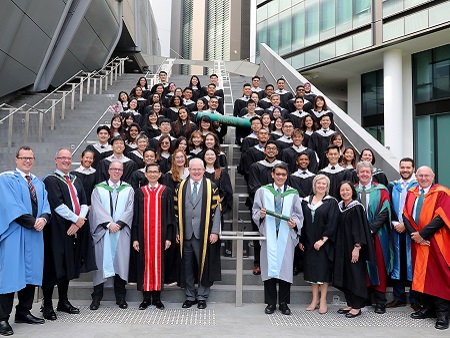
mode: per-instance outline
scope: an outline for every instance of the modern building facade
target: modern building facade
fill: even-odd
[[[215,60],[234,61],[250,58],[250,0],[184,0],[172,2],[171,57],[195,60],[204,60],[211,61]],[[193,66],[181,66],[182,74],[204,74],[203,67]]]
[[[0,6],[0,97],[23,89],[37,91],[44,90],[51,86],[58,86],[80,70],[90,71],[101,68],[115,55],[128,56],[133,62],[127,63],[127,67],[140,70],[145,65],[141,62],[140,53],[160,55],[160,46],[149,0],[51,0],[31,1],[3,0]]]
[[[258,47],[260,43],[266,43],[304,76],[336,103],[398,157],[414,156],[418,165],[429,165],[435,169],[438,181],[450,186],[450,160],[445,150],[449,139],[445,132],[450,126],[450,16],[450,1],[432,0],[257,0],[254,8],[256,19],[256,53],[254,60],[259,63]]]

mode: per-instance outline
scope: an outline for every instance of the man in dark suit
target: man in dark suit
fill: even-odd
[[[182,308],[189,308],[198,302],[198,309],[205,309],[211,286],[221,278],[220,255],[220,243],[219,238],[221,217],[220,212],[220,199],[218,190],[215,184],[208,179],[204,177],[205,168],[202,159],[194,158],[189,162],[189,177],[181,182],[176,189],[175,200],[175,207],[178,226],[177,240],[180,244],[181,264],[181,272],[180,285],[185,288],[186,300],[183,304]],[[195,289],[195,271],[197,271],[198,289]]]

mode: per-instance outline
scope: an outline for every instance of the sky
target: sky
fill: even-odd
[[[158,29],[158,34],[161,46],[161,56],[170,56],[170,40],[171,18],[171,10],[172,0],[150,0],[155,19]]]

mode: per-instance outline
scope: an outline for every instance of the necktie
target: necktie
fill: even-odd
[[[367,209],[367,197],[366,188],[364,185],[362,188],[360,199],[361,199],[361,204],[365,207],[363,208]]]
[[[281,214],[282,212],[282,201],[281,190],[279,187],[277,190],[277,194],[275,197],[275,213]],[[275,219],[276,228],[277,232],[278,232],[280,224],[280,219],[278,218]]]
[[[198,182],[194,182],[194,185],[192,193],[192,204],[195,204],[198,192]]]
[[[424,189],[420,189],[421,191],[420,195],[417,202],[416,207],[414,221],[415,219],[416,224],[419,224],[420,214],[424,200]]]
[[[399,205],[398,216],[399,222],[403,222],[402,215],[407,193],[407,182],[402,182],[402,191],[400,197],[400,201]]]
[[[25,178],[27,179],[29,191],[30,191],[30,195],[33,201],[36,202],[37,202],[36,192],[34,186],[33,186],[31,177],[28,175],[26,175]]]
[[[115,184],[113,185],[112,200],[114,208],[115,211],[115,208],[117,200],[117,185]]]
[[[74,213],[78,216],[80,212],[80,206],[72,183],[68,175],[65,175],[66,182],[69,188],[69,190],[73,203],[75,209]]]

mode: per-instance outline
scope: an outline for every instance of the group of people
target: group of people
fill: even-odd
[[[193,75],[187,88],[182,89],[167,81],[167,72],[159,73],[160,82],[149,89],[145,77],[140,79],[130,93],[121,92],[110,125],[97,127],[97,141],[83,150],[80,166],[71,172],[72,154],[68,149],[60,148],[55,157],[56,169],[41,181],[31,173],[35,153],[28,147],[21,147],[16,154],[16,170],[0,174],[0,192],[7,202],[1,204],[0,249],[14,259],[2,257],[2,277],[0,281],[0,334],[8,335],[13,333],[8,321],[12,309],[14,292],[19,292],[15,320],[19,323],[41,324],[45,321],[30,313],[35,287],[42,286],[43,294],[42,312],[45,319],[54,321],[57,317],[52,304],[53,289],[57,285],[59,301],[56,310],[74,314],[80,311],[68,301],[69,281],[86,272],[93,271],[93,289],[90,309],[94,311],[101,307],[104,285],[113,287],[117,305],[126,309],[126,283],[135,283],[144,296],[139,308],[143,310],[151,305],[164,310],[160,295],[164,285],[175,283],[184,288],[186,297],[182,307],[206,308],[211,285],[221,278],[219,234],[223,225],[223,215],[231,210],[233,194],[226,155],[220,149],[228,126],[211,121],[210,114],[224,114],[223,93],[214,74],[210,76],[210,84],[202,88],[199,78]],[[385,313],[385,307],[405,306],[405,285],[412,281],[410,300],[416,311],[413,318],[426,318],[437,315],[436,328],[448,328],[449,287],[447,282],[449,257],[444,243],[449,240],[448,189],[432,184],[434,176],[428,167],[420,167],[414,180],[414,160],[406,158],[400,162],[401,180],[389,183],[382,171],[374,167],[375,156],[372,150],[364,148],[356,165],[356,149],[345,147],[342,135],[334,131],[333,113],[327,108],[324,97],[313,94],[308,83],[297,86],[295,94],[285,90],[285,79],[278,79],[276,86],[259,87],[260,77],[254,76],[251,84],[244,84],[242,97],[235,101],[233,115],[250,120],[250,128],[236,128],[236,142],[241,148],[241,158],[238,170],[247,182],[249,197],[246,203],[251,212],[252,224],[267,240],[254,242],[255,258],[253,274],[263,276],[267,314],[276,311],[277,297],[276,285],[279,284],[278,304],[281,312],[289,316],[290,290],[294,275],[303,269],[305,280],[312,284],[312,301],[306,310],[327,313],[326,295],[329,282],[344,291],[348,306],[339,310],[349,318],[358,316],[372,294],[376,313]],[[394,282],[394,301],[386,305],[385,291],[389,276]],[[415,214],[418,210],[425,215],[418,221]],[[425,196],[419,192],[417,185],[425,189]]]

